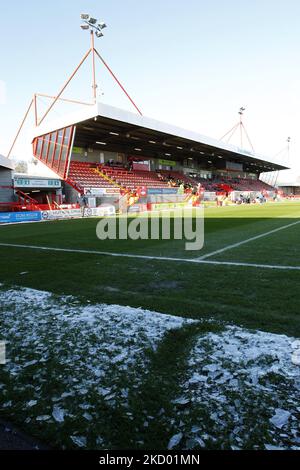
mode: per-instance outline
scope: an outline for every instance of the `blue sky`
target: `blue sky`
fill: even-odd
[[[300,2],[296,0],[139,0],[67,0],[44,2],[34,0],[5,2],[1,0],[0,37],[1,64],[0,69],[0,153],[6,154],[19,122],[34,91],[55,94],[82,57],[89,45],[89,35],[79,29],[81,11],[91,13],[108,24],[104,38],[97,41],[97,47],[146,115],[191,129],[219,139],[236,122],[239,106],[246,106],[245,123],[256,151],[272,157],[285,146],[287,136],[292,136],[292,160],[295,176],[300,174],[298,131],[300,120],[299,98],[300,94]],[[100,100],[119,107],[132,109],[99,62],[97,70]],[[68,91],[65,97],[86,98],[91,94],[90,69],[86,66]],[[14,153],[21,157],[27,153],[26,128]]]

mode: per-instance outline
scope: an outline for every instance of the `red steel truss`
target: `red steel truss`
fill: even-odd
[[[97,56],[129,100],[139,114],[142,115],[142,113],[124,87],[106,62],[95,48],[94,37],[94,32],[91,30],[91,44],[89,49],[56,96],[52,96],[38,93],[35,93],[32,99],[14,139],[11,147],[6,158],[10,158],[11,154],[23,127],[32,108],[34,111],[34,118],[35,126],[37,127],[41,125],[54,107],[57,102],[61,101],[78,104],[89,106],[95,105],[97,101],[97,96],[96,92],[97,88],[96,79],[96,67],[95,60]],[[93,101],[92,103],[88,103],[75,100],[70,100],[62,98],[62,95],[81,67],[90,55],[92,55],[92,61]],[[52,99],[52,102],[40,119],[38,115],[38,105],[37,98],[40,96]],[[51,153],[52,159],[51,164],[48,156],[48,150],[46,162],[37,156],[42,161],[59,174],[61,174],[60,163],[55,166],[55,154]],[[37,142],[35,142],[33,147],[35,152],[37,151]],[[64,154],[63,151],[59,158],[59,163]],[[39,151],[37,153],[40,157],[44,155],[43,150],[41,155]]]

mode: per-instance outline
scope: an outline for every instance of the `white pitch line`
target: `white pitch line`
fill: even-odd
[[[300,271],[300,266],[296,266],[274,265],[268,265],[264,264],[248,263],[240,262],[214,261],[210,261],[192,260],[194,263],[210,265],[222,266],[223,265],[228,266],[255,267],[253,268],[268,269],[289,270],[293,270]]]
[[[213,256],[220,254],[224,252],[241,246],[248,243],[259,239],[278,232],[289,228],[298,224],[300,224],[300,220],[298,220],[298,221],[272,230],[261,234],[231,245],[229,245],[223,248],[207,254],[195,259],[195,261],[201,261]]]
[[[43,251],[62,252],[70,253],[89,254],[104,256],[115,257],[122,257],[134,259],[138,259],[177,262],[185,263],[200,264],[222,266],[251,267],[255,268],[268,269],[293,270],[300,271],[300,266],[288,266],[274,265],[256,264],[239,262],[205,261],[200,260],[196,259],[175,258],[165,257],[158,257],[142,255],[118,253],[107,252],[103,252],[91,250],[69,249],[63,248],[49,247],[25,245],[2,243],[0,243],[0,247],[7,247],[27,249]]]
[[[154,260],[173,261],[184,262],[190,262],[193,260],[177,258],[162,257],[158,257],[142,255],[118,253],[97,251],[93,250],[72,249],[52,247],[36,246],[28,245],[14,244],[0,243],[0,247],[2,246],[4,247],[23,248],[35,250],[45,251],[64,252],[68,253],[91,254],[103,256],[120,257],[135,258],[139,259]]]

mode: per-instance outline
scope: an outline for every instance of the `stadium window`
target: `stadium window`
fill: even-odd
[[[68,145],[71,131],[72,127],[68,127],[65,129],[64,144],[67,145]]]
[[[48,160],[48,166],[53,167],[53,163],[55,148],[55,146],[57,134],[58,133],[55,132],[51,133],[50,142],[50,146],[48,156],[47,162]]]
[[[64,146],[63,146],[61,154],[59,166],[58,171],[61,176],[63,176],[65,171],[66,162],[67,156],[67,148]]]
[[[33,139],[33,155],[40,160],[50,168],[51,168],[59,174],[64,177],[68,161],[71,146],[74,126],[71,126]]]
[[[67,129],[63,129],[61,132],[61,136],[60,143],[59,147],[60,147],[59,153],[58,162],[57,172],[62,176],[64,176],[65,164],[64,142],[64,141],[66,130]]]
[[[37,143],[35,152],[35,156],[38,158],[42,157],[41,156],[41,152],[43,143],[43,139],[41,138],[37,138]]]
[[[47,157],[49,146],[50,141],[49,137],[49,133],[48,135],[45,135],[43,139],[43,146],[42,150],[41,159],[44,163],[45,162],[47,161]]]
[[[33,153],[35,157],[41,160],[42,160],[42,157],[44,145],[44,138],[43,136],[35,139],[33,143]]]
[[[65,130],[63,142],[63,149],[61,157],[61,161],[64,163],[60,165],[60,174],[64,176],[65,176],[66,170],[67,169],[70,155],[73,136],[75,131],[74,130],[74,126],[71,126],[65,129]]]
[[[63,141],[63,130],[59,130],[56,134],[55,148],[53,160],[53,167],[56,169],[58,169],[59,163],[59,158],[61,153],[61,149]]]

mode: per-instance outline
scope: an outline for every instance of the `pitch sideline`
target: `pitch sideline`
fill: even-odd
[[[67,253],[90,254],[101,256],[119,257],[123,258],[138,259],[158,261],[178,262],[185,263],[200,264],[220,266],[252,267],[253,268],[266,269],[291,270],[300,271],[300,266],[288,266],[247,263],[237,262],[208,261],[200,259],[168,258],[170,257],[160,257],[141,255],[119,253],[105,252],[90,250],[71,249],[63,248],[28,245],[13,244],[5,243],[0,243],[0,247],[26,249],[42,251],[63,252]]]
[[[205,260],[210,257],[220,254],[231,249],[233,249],[248,243],[259,239],[278,232],[289,228],[296,225],[300,224],[300,220],[298,220],[298,221],[272,230],[255,236],[237,243],[229,245],[225,247],[207,254],[195,259],[195,261],[201,261]]]

